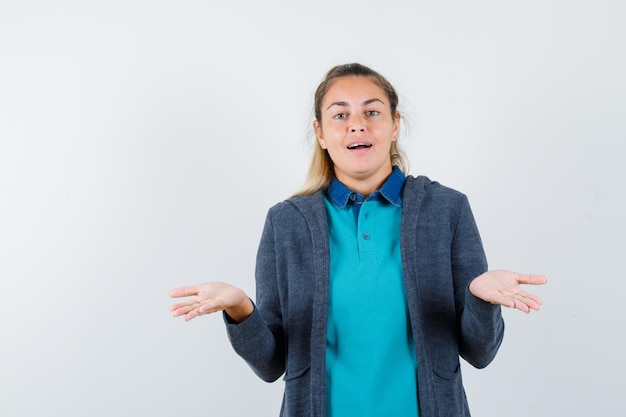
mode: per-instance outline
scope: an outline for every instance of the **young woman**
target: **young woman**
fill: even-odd
[[[504,327],[500,305],[527,312],[540,309],[541,299],[522,290],[519,284],[545,284],[546,277],[505,271],[488,271],[482,244],[466,196],[420,175],[417,179],[404,173],[405,159],[397,144],[400,122],[397,93],[388,81],[376,72],[358,63],[332,67],[316,90],[314,127],[317,143],[306,183],[301,192],[269,209],[258,252],[256,276],[256,303],[252,302],[243,291],[225,283],[208,283],[171,290],[170,297],[192,297],[171,307],[174,316],[185,316],[186,320],[223,310],[228,334],[233,347],[262,379],[272,382],[284,374],[285,388],[281,416],[356,417],[392,416],[469,416],[460,370],[459,357],[481,369],[492,361],[502,341]]]

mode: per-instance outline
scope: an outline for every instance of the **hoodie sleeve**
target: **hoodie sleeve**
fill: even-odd
[[[228,318],[224,313],[228,337],[236,353],[242,357],[259,377],[265,381],[270,382],[277,380],[285,371],[285,356],[283,340],[283,330],[279,297],[276,279],[276,260],[274,232],[271,209],[267,216],[257,254],[256,271],[256,296],[257,300],[253,313],[244,321],[238,324],[230,322]]]
[[[454,234],[452,245],[452,272],[454,281],[456,310],[460,313],[460,318],[457,324],[460,337],[459,344],[459,353],[467,362],[477,368],[484,368],[493,360],[503,340],[504,324],[500,306],[491,304],[480,299],[471,294],[469,290],[469,284],[474,278],[487,271],[487,263],[479,233],[467,198],[464,196]]]

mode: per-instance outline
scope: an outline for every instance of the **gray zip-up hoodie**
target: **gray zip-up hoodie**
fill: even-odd
[[[490,304],[473,296],[468,289],[470,281],[487,270],[487,264],[479,234],[466,196],[420,175],[416,178],[409,176],[403,189],[401,235],[401,252],[409,312],[418,363],[418,398],[421,417],[461,417],[470,415],[462,383],[459,356],[478,369],[487,366],[494,358],[503,338],[504,324],[499,306]],[[256,274],[256,304],[253,314],[240,324],[227,323],[228,336],[235,350],[264,381],[274,381],[284,374],[285,390],[280,417],[326,417],[325,356],[329,277],[329,251],[327,218],[322,191],[310,196],[299,196],[277,204],[269,210],[258,251]],[[372,299],[372,309],[385,308]]]

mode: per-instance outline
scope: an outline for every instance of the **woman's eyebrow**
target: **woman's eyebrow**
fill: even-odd
[[[366,100],[361,104],[364,106],[365,106],[374,102],[379,102],[384,105],[385,103],[381,100],[377,98],[373,98],[371,99]]]
[[[377,98],[370,98],[372,99],[365,100],[362,104],[362,106],[365,106],[374,102],[379,102],[383,105],[385,103],[381,100]],[[346,107],[350,104],[344,101],[338,101],[330,104],[327,108],[327,110],[336,105],[339,106]]]
[[[327,108],[327,110],[331,108],[331,107],[337,105],[335,106],[340,106],[347,107],[348,105],[348,103],[344,101],[337,101],[339,102],[334,102],[330,104]]]

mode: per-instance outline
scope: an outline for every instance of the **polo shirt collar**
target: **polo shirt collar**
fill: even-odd
[[[381,187],[381,188],[373,193],[366,199],[363,196],[348,188],[336,178],[331,182],[327,192],[328,196],[332,202],[340,208],[345,208],[350,202],[372,200],[379,199],[381,196],[395,206],[401,207],[402,201],[402,192],[406,177],[399,167],[394,166],[391,173]]]

